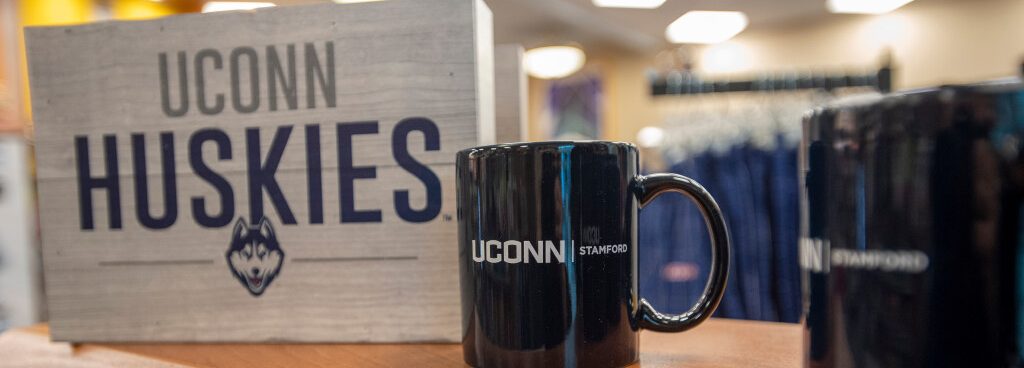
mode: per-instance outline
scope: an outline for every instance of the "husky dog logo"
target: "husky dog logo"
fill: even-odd
[[[239,218],[234,227],[229,249],[226,254],[227,261],[233,274],[253,296],[260,296],[279,273],[282,265],[285,254],[278,243],[273,229],[268,219],[262,218],[258,224],[248,225],[244,218]]]

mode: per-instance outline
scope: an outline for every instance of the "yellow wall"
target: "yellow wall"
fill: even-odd
[[[114,19],[123,20],[137,20],[150,19],[175,14],[175,9],[169,4],[162,2],[157,2],[150,0],[118,0],[110,2],[111,13]]]
[[[8,70],[16,64],[12,58],[16,55],[10,52],[14,45],[9,44],[14,40],[13,34],[17,32],[17,27],[6,23],[11,17],[6,12],[12,12],[14,8],[12,4],[0,2],[0,133],[11,131],[21,132],[21,123],[17,118],[18,102],[15,98],[18,86],[17,81],[12,79],[13,70]]]
[[[19,4],[19,17],[21,26],[56,25],[84,23],[93,20],[94,1],[90,0],[21,0]],[[27,126],[31,126],[31,120],[30,95],[27,74],[27,66],[23,43],[20,48],[21,87],[21,96],[23,108],[22,119]],[[19,34],[18,39],[24,41],[23,33],[19,27]]]
[[[1024,0],[918,0],[890,14],[879,16],[853,15],[832,15],[782,26],[748,30],[726,44],[694,49],[698,71],[704,75],[741,75],[766,71],[834,70],[841,67],[864,70],[878,67],[883,50],[890,47],[896,67],[894,85],[896,89],[912,88],[946,83],[960,83],[1016,75],[1024,56]],[[654,64],[654,56],[617,52],[608,56],[588,49],[588,70],[598,70],[602,77],[605,99],[602,139],[634,141],[637,130],[645,126],[661,124],[662,116],[660,106],[682,97],[651,98],[645,71]],[[546,91],[547,81],[530,78],[530,138],[534,140],[549,139],[540,123]],[[731,60],[721,55],[739,55]]]
[[[22,27],[30,26],[61,25],[85,23],[97,20],[97,7],[107,6],[111,18],[118,20],[135,20],[155,18],[173,14],[200,11],[203,0],[166,0],[159,2],[147,0],[21,0],[16,2],[19,23],[17,40],[23,43]],[[22,107],[21,120],[27,131],[31,133],[31,119],[30,95],[24,49],[24,45],[20,43],[18,61],[20,72],[20,98]],[[0,74],[0,80],[4,76]]]

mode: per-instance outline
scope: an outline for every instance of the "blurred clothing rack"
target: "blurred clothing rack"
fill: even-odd
[[[739,80],[726,79],[714,80],[704,80],[692,72],[682,71],[675,71],[662,76],[651,78],[651,92],[653,96],[668,95],[686,95],[731,92],[763,92],[786,91],[809,89],[817,89],[830,90],[847,87],[870,87],[884,93],[892,90],[892,66],[885,65],[873,73],[855,74],[797,73],[763,74],[757,79]]]

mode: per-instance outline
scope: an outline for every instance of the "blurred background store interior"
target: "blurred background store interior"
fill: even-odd
[[[1019,75],[1024,57],[1024,0],[485,0],[494,14],[494,36],[496,45],[519,45],[525,52],[523,63],[529,75],[525,85],[523,140],[596,139],[637,142],[643,151],[645,172],[670,171],[690,176],[705,184],[725,210],[735,244],[734,275],[717,316],[797,323],[800,311],[796,149],[801,135],[801,115],[815,106],[839,98],[953,83],[965,83]],[[332,2],[328,0],[275,0],[271,3],[210,2],[193,0],[0,0],[0,330],[44,320],[31,156],[33,127],[22,38],[23,26],[78,24],[101,21],[150,19],[178,14],[268,6],[288,6]],[[661,310],[683,311],[703,288],[710,257],[703,223],[697,210],[682,197],[656,201],[642,212],[640,248],[641,290]],[[367,0],[336,0],[340,4]]]

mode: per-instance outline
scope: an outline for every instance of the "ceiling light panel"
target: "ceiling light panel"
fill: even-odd
[[[666,0],[592,0],[593,4],[598,7],[619,8],[648,9],[654,9],[659,7],[664,4]]]
[[[666,36],[668,40],[674,43],[711,44],[727,41],[742,31],[748,26],[748,18],[744,13],[733,11],[689,11],[671,23],[666,30]]]
[[[827,6],[830,11],[834,13],[871,14],[882,14],[890,12],[899,8],[913,1],[914,0],[827,0]]]
[[[585,54],[581,49],[571,46],[549,46],[536,48],[526,51],[524,58],[524,65],[528,74],[534,77],[544,79],[554,79],[568,76],[582,68],[585,62]]]

